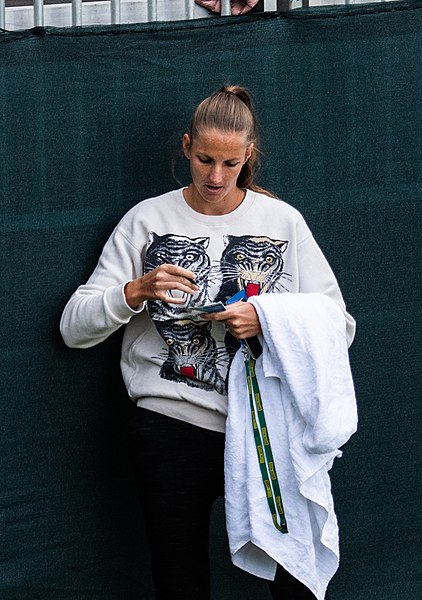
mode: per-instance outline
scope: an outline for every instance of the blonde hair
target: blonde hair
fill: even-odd
[[[194,112],[191,121],[189,133],[191,142],[202,129],[215,129],[232,133],[245,133],[247,145],[253,143],[252,154],[241,170],[237,180],[237,187],[242,188],[247,188],[273,197],[273,194],[262,188],[255,183],[255,177],[260,165],[259,156],[260,158],[259,139],[257,121],[250,96],[246,89],[238,85],[224,86],[200,103]]]

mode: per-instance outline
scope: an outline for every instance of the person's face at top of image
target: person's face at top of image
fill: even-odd
[[[192,183],[185,192],[185,199],[191,207],[198,212],[210,215],[219,215],[226,214],[234,210],[242,201],[244,197],[244,191],[237,186],[237,179],[244,164],[249,160],[253,147],[252,143],[248,144],[246,132],[230,132],[206,128],[201,130],[191,139],[188,133],[183,136],[183,150],[190,163]]]

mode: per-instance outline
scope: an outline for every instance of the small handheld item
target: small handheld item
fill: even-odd
[[[221,302],[211,304],[198,307],[192,307],[191,310],[195,312],[202,313],[211,313],[220,312],[225,310],[225,305]]]
[[[241,289],[226,301],[226,305],[229,305],[235,303],[239,301],[246,301],[247,298],[246,293],[244,289]]]

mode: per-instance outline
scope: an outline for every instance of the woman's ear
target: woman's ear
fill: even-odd
[[[251,158],[254,148],[254,144],[252,141],[249,146],[247,148],[245,155],[245,164]]]
[[[183,150],[185,157],[189,160],[190,160],[190,156],[191,142],[189,134],[185,133],[183,136],[182,143]]]

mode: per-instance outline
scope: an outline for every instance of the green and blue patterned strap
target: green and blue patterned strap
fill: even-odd
[[[256,359],[252,359],[244,346],[244,353],[247,379],[254,436],[261,473],[266,492],[267,499],[274,525],[277,529],[283,533],[288,533],[287,525],[281,495],[280,489],[273,457],[261,397],[255,370]]]

